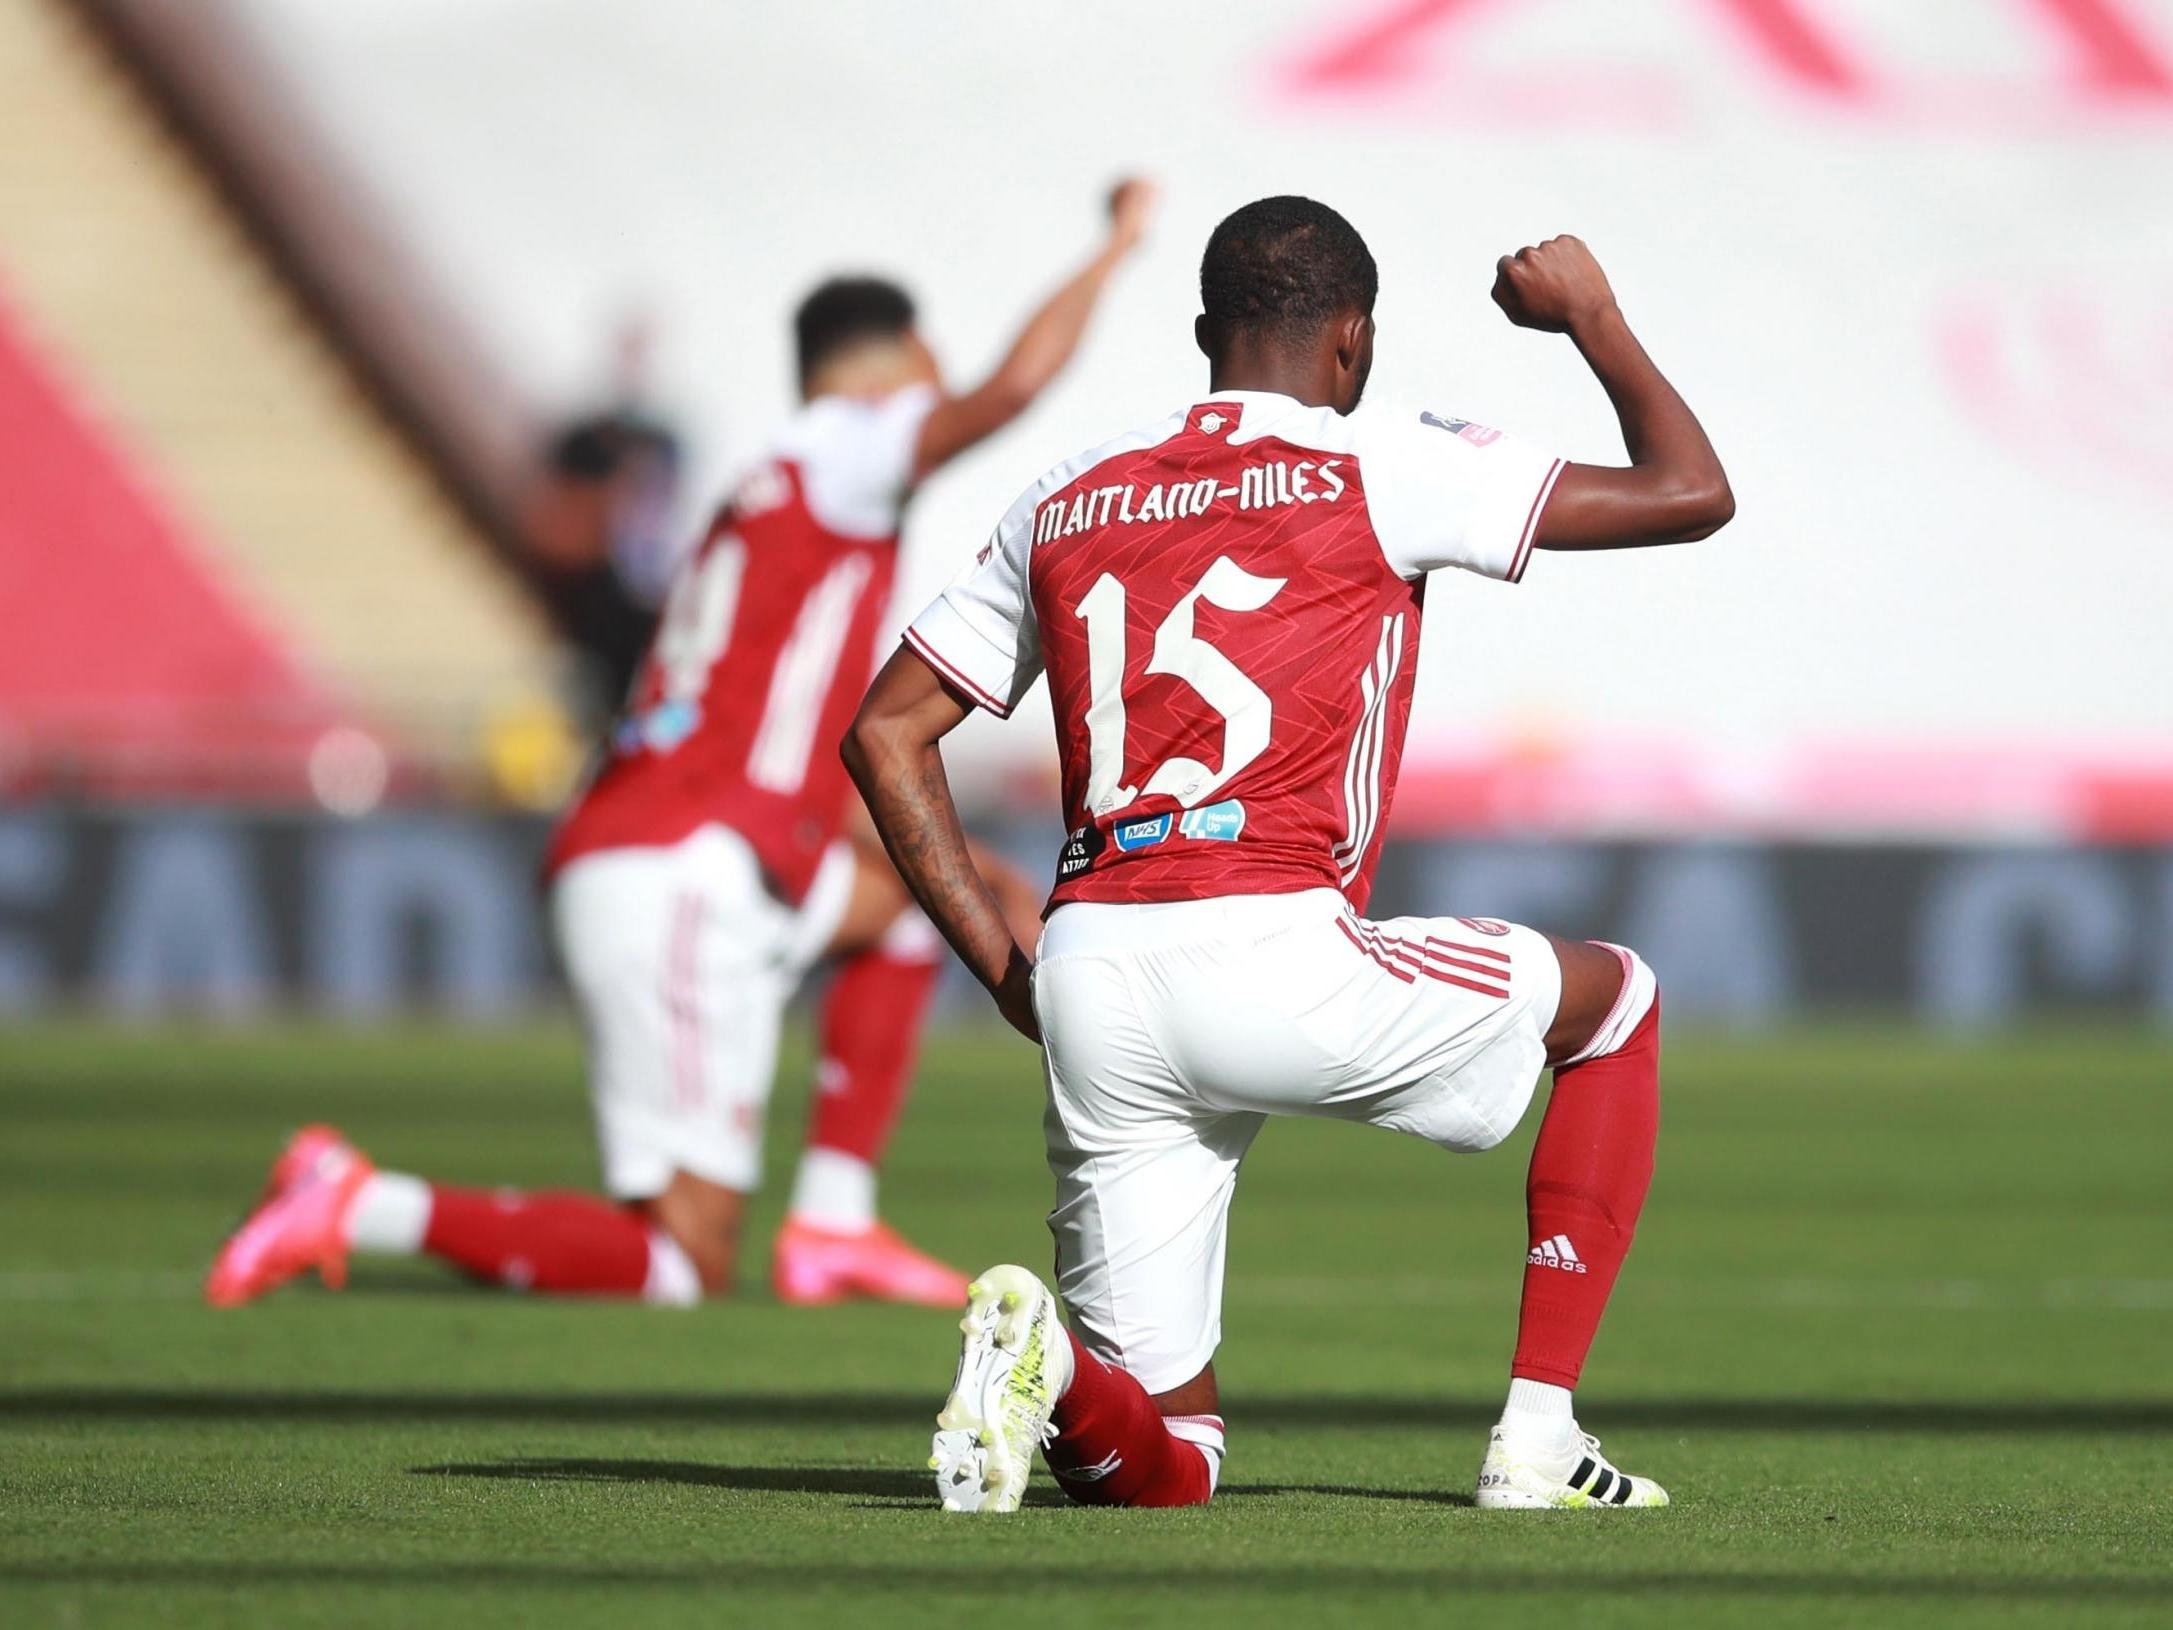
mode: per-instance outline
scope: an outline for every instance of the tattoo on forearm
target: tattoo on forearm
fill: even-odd
[[[973,863],[938,752],[931,748],[912,761],[886,766],[873,777],[867,795],[885,846],[912,894],[967,965],[984,983],[994,988],[1018,951],[1001,908]]]

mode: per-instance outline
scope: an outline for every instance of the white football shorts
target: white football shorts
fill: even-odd
[[[551,888],[551,910],[558,947],[582,1017],[605,1186],[618,1199],[641,1199],[661,1193],[676,1170],[745,1192],[759,1182],[764,1113],[773,1082],[782,1012],[802,977],[828,946],[850,898],[854,861],[850,844],[840,841],[827,852],[806,900],[796,908],[772,894],[751,848],[737,832],[712,823],[672,847],[607,849],[567,864]]]
[[[1330,1116],[1412,1133],[1458,1153],[1488,1150],[1512,1133],[1531,1100],[1560,996],[1560,964],[1543,934],[1483,918],[1360,919],[1334,889],[1301,892],[1141,905],[1069,904],[1049,917],[1034,977],[1034,997],[1046,1045],[1049,1157],[1058,1192],[1049,1224],[1056,1238],[1058,1289],[1084,1345],[1158,1393],[1186,1383],[1209,1362],[1219,1342],[1228,1212],[1240,1163],[1267,1115]]]

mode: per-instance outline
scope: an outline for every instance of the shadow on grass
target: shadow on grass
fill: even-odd
[[[444,1422],[599,1425],[666,1424],[753,1427],[922,1426],[937,1400],[923,1392],[716,1393],[263,1391],[227,1388],[147,1389],[124,1388],[28,1388],[0,1393],[0,1433],[16,1423],[67,1421],[287,1422],[330,1426]],[[1596,1401],[1591,1418],[1611,1431],[1788,1433],[2007,1434],[2173,1434],[2173,1398],[1956,1402],[1893,1399],[1661,1398]],[[1231,1393],[1228,1412],[1239,1431],[1283,1429],[1485,1430],[1495,1419],[1496,1400],[1401,1397]]]
[[[928,1474],[902,1470],[800,1466],[757,1466],[651,1459],[523,1458],[487,1462],[451,1463],[409,1468],[416,1476],[562,1482],[666,1484],[745,1491],[847,1495],[927,1505],[932,1485]]]
[[[1117,1592],[1143,1593],[1165,1603],[1173,1586],[1192,1598],[1203,1595],[1321,1602],[1377,1594],[1545,1593],[1588,1604],[1615,1596],[1756,1599],[2162,1604],[2173,1600],[2173,1582],[2162,1578],[1926,1573],[1843,1574],[1833,1571],[1568,1568],[1338,1566],[1333,1564],[1216,1564],[1191,1556],[1163,1567],[1110,1560],[1089,1565],[1038,1562],[1031,1573],[1037,1589],[1089,1598]],[[516,1593],[557,1593],[583,1588],[638,1593],[731,1589],[792,1594],[848,1590],[895,1602],[900,1592],[956,1590],[959,1576],[956,1558],[926,1563],[825,1561],[817,1570],[800,1561],[726,1560],[709,1563],[557,1563],[539,1559],[358,1562],[204,1558],[192,1560],[0,1563],[0,1582],[164,1589],[490,1589]]]
[[[865,1501],[928,1508],[932,1500],[929,1475],[918,1471],[802,1466],[753,1466],[657,1459],[516,1458],[497,1461],[420,1466],[409,1469],[418,1476],[540,1481],[669,1484],[753,1492],[777,1492],[860,1496]],[[1460,1506],[1474,1504],[1469,1494],[1403,1489],[1379,1489],[1307,1484],[1224,1484],[1218,1492],[1221,1499],[1302,1494]],[[1064,1506],[1070,1503],[1058,1490],[1046,1487],[1029,1489],[1026,1501],[1032,1505]]]

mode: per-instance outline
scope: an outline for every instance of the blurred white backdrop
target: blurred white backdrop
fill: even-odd
[[[1463,581],[1433,602],[1412,749],[1421,763],[1508,741],[1666,743],[1755,780],[1764,764],[1832,744],[2173,754],[2173,74],[2173,0],[1265,0],[1239,7],[1110,0],[1088,6],[864,0],[234,0],[307,109],[507,371],[540,402],[572,408],[605,386],[612,327],[635,310],[657,323],[656,393],[692,433],[703,502],[791,403],[786,317],[805,286],[834,269],[881,269],[906,279],[954,376],[987,367],[1028,305],[1092,245],[1108,181],[1133,168],[1162,180],[1166,206],[1150,247],[1124,272],[1078,366],[1025,422],[932,483],[912,515],[901,617],[929,594],[1040,469],[1205,387],[1189,334],[1198,248],[1220,214],[1263,192],[1304,191],[1334,203],[1369,237],[1384,272],[1374,397],[1454,410],[1597,461],[1620,457],[1611,413],[1565,341],[1510,330],[1485,298],[1496,254],[1559,230],[1593,243],[1638,331],[1704,417],[1735,479],[1740,519],[1712,544],[1656,554],[1540,561],[1520,589]],[[981,753],[1040,755],[1043,731],[979,735]]]

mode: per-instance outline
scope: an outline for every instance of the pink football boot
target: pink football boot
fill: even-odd
[[[360,1187],[375,1171],[371,1163],[333,1128],[312,1125],[294,1134],[275,1163],[265,1194],[251,1215],[223,1246],[206,1279],[203,1294],[211,1306],[237,1306],[261,1296],[314,1267],[326,1285],[337,1290],[345,1284],[348,1248],[343,1221]]]
[[[777,1237],[773,1259],[773,1289],[780,1302],[802,1306],[825,1305],[858,1298],[955,1309],[967,1300],[968,1277],[913,1247],[880,1222],[862,1233],[842,1234],[788,1220]]]

